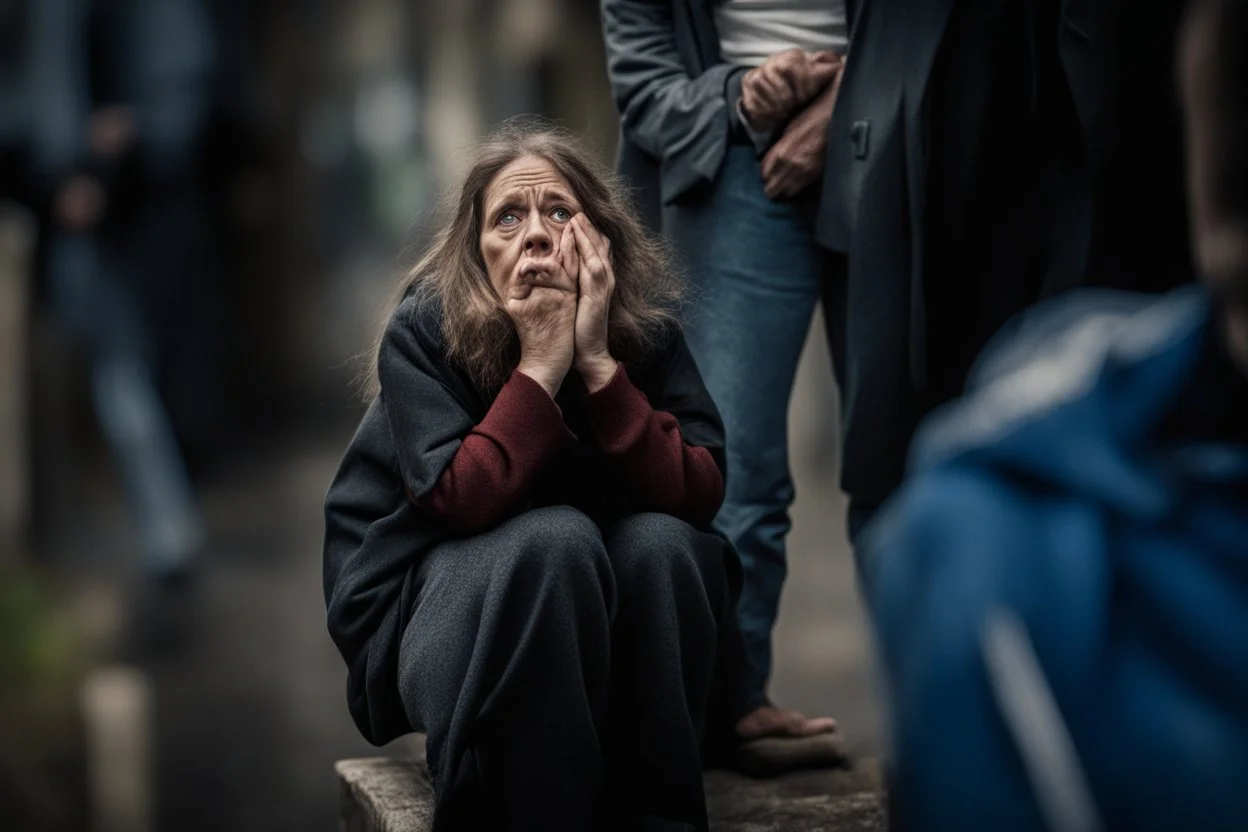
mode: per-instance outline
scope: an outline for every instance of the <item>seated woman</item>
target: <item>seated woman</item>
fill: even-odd
[[[731,726],[741,714],[731,697],[740,639],[733,612],[740,579],[735,553],[707,528],[723,497],[722,426],[673,318],[680,288],[661,245],[647,234],[619,194],[571,144],[557,134],[512,128],[488,143],[463,185],[454,216],[412,273],[376,352],[376,394],[328,493],[325,580],[330,632],[349,666],[350,709],[363,735],[378,745],[415,729],[428,732],[428,760],[437,796],[436,828],[595,829],[609,826],[707,829],[700,751],[706,724]]]

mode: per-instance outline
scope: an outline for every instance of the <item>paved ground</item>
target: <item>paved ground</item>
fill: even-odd
[[[337,758],[378,754],[357,737],[344,708],[344,669],[325,632],[320,577],[321,499],[348,434],[338,433],[313,439],[288,439],[252,454],[220,475],[203,497],[213,541],[212,557],[195,588],[181,596],[160,596],[132,578],[119,598],[100,600],[96,616],[122,634],[114,658],[147,672],[153,711],[156,828],[181,831],[335,830],[338,795],[332,765]],[[799,494],[791,543],[791,573],[776,642],[777,665],[773,693],[778,702],[839,718],[852,748],[870,754],[878,745],[865,642],[850,555],[843,533],[843,503],[835,487],[834,401],[826,356],[820,345],[805,357],[793,410],[793,449]],[[58,546],[101,575],[129,574],[127,554],[133,545],[111,480],[74,496],[74,521],[59,537]]]

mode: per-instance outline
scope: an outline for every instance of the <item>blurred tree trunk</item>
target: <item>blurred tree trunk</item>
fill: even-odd
[[[617,122],[607,80],[597,4],[578,0],[425,0],[420,6],[416,50],[425,63],[426,127],[432,169],[442,188],[459,181],[466,171],[472,145],[495,124],[516,115],[538,115],[552,119],[582,138],[594,153],[609,163],[614,155]]]
[[[480,68],[487,64],[491,50],[484,21],[494,4],[485,0],[426,0],[425,45],[426,117],[425,121],[431,168],[439,189],[454,185],[465,175],[470,161],[468,148],[479,139],[487,128]]]

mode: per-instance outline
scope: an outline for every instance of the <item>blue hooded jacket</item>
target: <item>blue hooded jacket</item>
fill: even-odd
[[[1247,381],[1220,352],[1209,296],[1194,286],[1159,299],[1106,293],[1076,295],[1038,309],[982,361],[967,397],[932,416],[915,441],[908,484],[863,536],[864,577],[889,695],[897,829],[1090,829],[1179,830],[1248,829],[1248,443],[1248,431],[1203,430],[1208,417],[1226,422],[1226,389],[1246,403]]]

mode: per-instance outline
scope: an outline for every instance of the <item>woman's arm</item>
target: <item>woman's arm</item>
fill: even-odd
[[[564,424],[560,409],[541,386],[523,373],[516,371],[502,389],[482,422],[473,428],[431,490],[413,500],[417,506],[440,518],[450,527],[462,533],[476,533],[495,526],[509,515],[532,489],[541,470],[573,437]]]
[[[722,503],[724,480],[716,461],[708,448],[687,443],[676,416],[654,408],[644,394],[632,384],[621,364],[615,375],[607,385],[587,397],[587,406],[595,435],[601,448],[615,463],[633,490],[639,504],[649,510],[670,514],[699,527],[708,526]]]
[[[571,438],[556,404],[537,382],[517,371],[505,384],[483,418],[472,415],[481,412],[468,404],[470,394],[446,367],[434,328],[436,323],[422,320],[422,312],[410,298],[402,304],[385,332],[378,361],[382,400],[387,414],[405,490],[414,504],[459,533],[473,533],[496,525],[520,504],[544,466]]]

